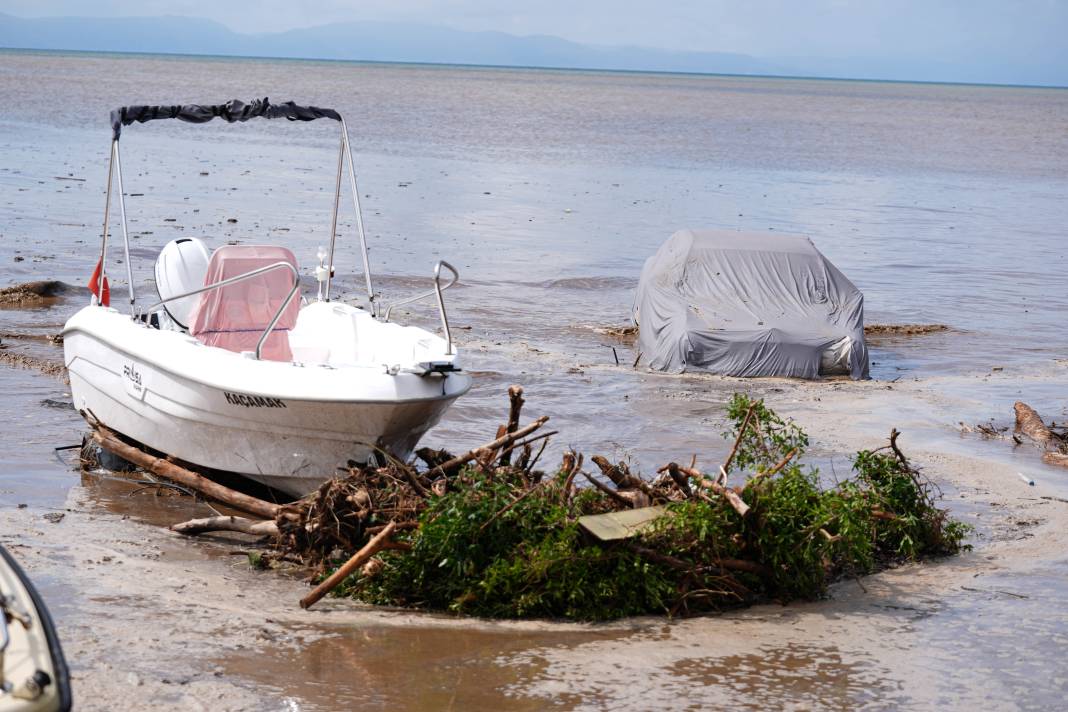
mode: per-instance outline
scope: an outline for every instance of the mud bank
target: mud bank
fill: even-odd
[[[11,349],[4,345],[0,345],[0,363],[8,367],[27,369],[37,371],[43,374],[54,377],[64,382],[68,382],[66,369],[62,361],[44,358]]]
[[[24,308],[53,306],[65,295],[72,294],[80,289],[56,280],[39,280],[10,286],[0,289],[0,308]]]

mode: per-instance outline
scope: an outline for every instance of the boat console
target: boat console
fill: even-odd
[[[173,323],[182,330],[187,331],[191,315],[199,300],[196,296],[174,298],[204,286],[211,254],[204,242],[197,238],[180,238],[167,243],[161,251],[155,262],[154,271],[156,287],[164,311]]]

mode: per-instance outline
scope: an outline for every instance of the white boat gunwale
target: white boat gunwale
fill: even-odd
[[[154,360],[151,367],[175,377],[189,380],[199,385],[221,391],[259,397],[283,399],[310,403],[397,404],[454,399],[467,393],[471,386],[469,377],[464,376],[468,384],[459,392],[447,392],[439,395],[404,398],[382,398],[336,397],[322,396],[311,398],[280,390],[267,390],[248,385],[237,386],[222,380],[207,378],[194,372],[183,373]],[[463,371],[414,373],[410,372],[389,373],[390,366],[386,364],[356,364],[341,366],[333,366],[326,364],[307,364],[295,362],[254,361],[236,353],[217,349],[220,353],[211,356],[239,362],[246,367],[262,366],[274,370],[286,369],[336,371],[356,370],[375,371],[376,375],[387,376],[393,379],[407,377],[415,379],[433,378],[443,381],[463,375]],[[134,352],[113,338],[109,338],[81,326],[68,326],[61,333],[65,341],[72,334],[79,333],[99,341],[130,359],[138,361],[147,361],[146,354]],[[195,349],[211,349],[191,338],[176,332],[169,332],[182,339],[183,344]],[[117,310],[109,309],[134,328],[150,330],[149,326],[128,320]],[[65,361],[65,367],[69,370],[80,355],[74,355]]]

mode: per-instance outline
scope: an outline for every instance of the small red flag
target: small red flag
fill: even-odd
[[[89,282],[89,288],[92,294],[97,297],[99,303],[106,307],[110,305],[110,294],[109,283],[105,274],[103,282],[102,296],[100,293],[100,279],[102,267],[102,260],[99,260],[93,272]]]

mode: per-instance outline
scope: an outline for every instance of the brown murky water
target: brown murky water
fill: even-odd
[[[531,415],[549,414],[567,445],[632,460],[645,469],[696,451],[703,463],[721,458],[722,403],[736,390],[752,391],[811,430],[814,460],[833,475],[849,470],[844,454],[877,443],[893,425],[946,490],[954,510],[980,528],[976,552],[945,564],[886,573],[864,585],[839,585],[830,601],[679,622],[646,619],[607,626],[486,623],[326,603],[324,612],[294,612],[300,581],[248,572],[234,540],[178,541],[155,528],[205,512],[185,500],[112,480],[80,479],[54,447],[79,442],[83,426],[58,379],[0,367],[6,418],[0,474],[0,537],[20,547],[73,643],[73,664],[84,689],[109,700],[100,680],[132,672],[129,695],[165,707],[313,709],[546,709],[954,707],[1040,708],[1060,705],[1068,688],[1062,653],[1068,638],[1064,505],[1040,495],[1068,497],[1068,477],[1007,442],[961,435],[957,423],[1010,422],[1012,401],[1025,399],[1054,421],[1068,418],[1064,267],[1068,262],[1068,91],[894,84],[2,52],[0,58],[0,254],[5,284],[46,277],[83,285],[95,260],[102,215],[108,110],[123,103],[206,101],[262,96],[339,106],[352,129],[376,281],[387,302],[424,288],[436,258],[458,265],[463,283],[447,295],[456,336],[477,384],[428,438],[428,444],[481,443],[497,429],[507,384],[524,383]],[[632,367],[633,344],[597,333],[593,326],[625,323],[641,263],[675,228],[700,226],[804,232],[865,292],[868,321],[946,323],[952,331],[908,339],[884,339],[872,348],[874,382],[804,383],[654,375]],[[255,123],[234,126],[157,122],[125,129],[123,153],[137,293],[149,299],[152,259],[165,240],[195,234],[214,246],[233,240],[291,245],[307,272],[328,231],[336,126]],[[76,291],[48,309],[0,310],[0,346],[38,358],[60,358],[47,339],[84,300]],[[339,262],[344,298],[362,300],[352,219],[344,215]],[[110,576],[104,556],[148,567],[136,576]],[[38,524],[40,513],[69,511],[60,525]],[[431,308],[415,307],[409,318],[434,326]],[[121,266],[112,261],[115,295],[124,289]],[[191,664],[182,652],[198,644],[207,652]],[[1021,470],[1038,480],[1031,490],[1015,476]],[[135,623],[110,625],[118,609]],[[120,641],[108,647],[94,625]]]

